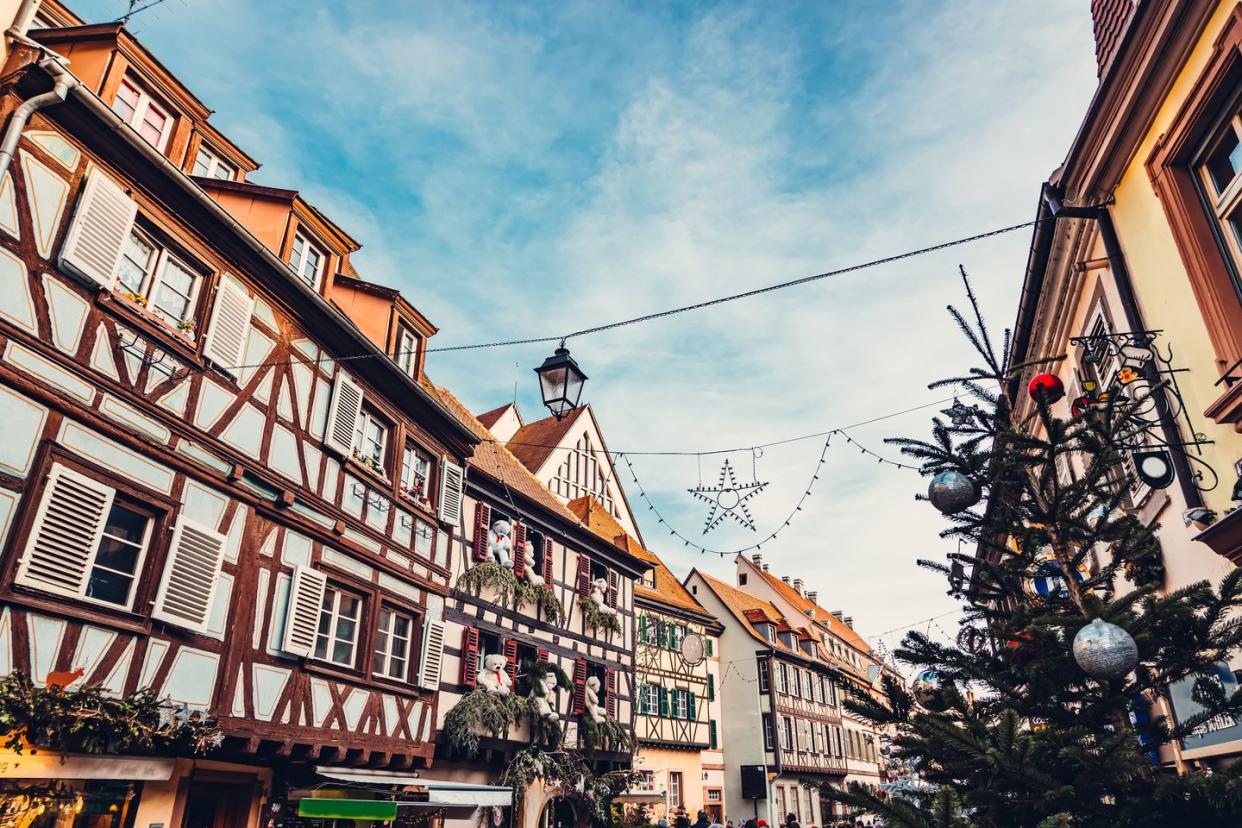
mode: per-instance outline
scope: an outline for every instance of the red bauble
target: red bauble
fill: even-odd
[[[1016,633],[1013,639],[1006,643],[1004,654],[1010,660],[1017,663],[1021,663],[1039,655],[1042,649],[1031,633],[1024,630]]]
[[[1047,404],[1055,403],[1063,397],[1065,393],[1064,385],[1060,378],[1051,373],[1040,373],[1033,378],[1028,387],[1029,394],[1037,400],[1042,400]]]

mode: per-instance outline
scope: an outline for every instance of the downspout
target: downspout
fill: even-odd
[[[25,42],[27,32],[40,4],[40,0],[22,0],[14,19],[13,25],[4,34],[15,40]]]
[[[0,141],[0,179],[8,171],[18,140],[34,112],[51,105],[64,101],[72,88],[79,82],[64,66],[62,59],[47,57],[40,61],[38,65],[54,77],[54,85],[52,90],[28,99],[18,106],[11,116],[3,137]]]

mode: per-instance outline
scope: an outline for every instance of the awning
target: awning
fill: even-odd
[[[328,779],[358,785],[387,785],[405,788],[408,793],[427,793],[427,802],[400,802],[401,805],[427,805],[438,807],[510,806],[512,802],[512,791],[510,787],[484,785],[424,778],[415,773],[398,773],[374,770],[320,766],[314,768],[317,774]]]

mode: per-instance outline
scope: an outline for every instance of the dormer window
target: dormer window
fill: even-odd
[[[414,332],[404,325],[399,325],[394,352],[394,360],[405,373],[412,377],[417,377],[418,355],[420,339]]]
[[[775,625],[771,624],[762,624],[763,633],[769,643],[776,643],[776,636]]]
[[[113,110],[134,130],[158,150],[164,151],[173,121],[171,114],[159,104],[154,101],[150,95],[129,79],[123,79],[112,105]]]
[[[192,171],[192,175],[199,177],[214,178],[222,180],[235,180],[237,171],[235,167],[221,159],[218,155],[204,146],[200,146],[197,153]]]
[[[318,290],[325,257],[321,250],[300,233],[295,235],[290,257],[289,266],[299,278],[314,289]]]

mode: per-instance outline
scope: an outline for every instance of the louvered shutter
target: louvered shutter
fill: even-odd
[[[502,645],[502,652],[506,659],[506,665],[505,669],[508,674],[511,681],[516,685],[518,661],[518,641],[511,639],[504,641]]]
[[[706,655],[711,658],[714,654],[714,639],[707,637],[706,640]]]
[[[617,715],[617,679],[615,670],[608,668],[605,671],[605,709],[608,716],[615,720]]]
[[[591,585],[590,570],[590,560],[585,554],[579,554],[578,559],[577,582],[577,589],[580,596],[589,598]]]
[[[77,598],[84,593],[91,562],[98,546],[115,494],[114,489],[63,466],[53,464],[16,577],[17,583]]]
[[[696,719],[696,695],[692,692],[687,692],[687,707],[686,709],[687,719],[692,721]]]
[[[445,459],[441,466],[440,493],[438,509],[438,515],[441,521],[454,526],[459,525],[461,521],[462,501],[464,474],[462,467]]]
[[[669,702],[667,688],[661,686],[658,689],[658,712],[660,717],[669,717]]]
[[[335,378],[332,397],[329,407],[324,444],[344,456],[348,456],[353,452],[355,431],[362,407],[364,395],[362,390],[344,370],[339,370]]]
[[[644,615],[638,617],[639,642],[644,643],[648,643],[648,634],[647,630],[648,622],[648,617]]]
[[[466,628],[463,632],[463,637],[461,657],[461,684],[466,687],[474,688],[477,682],[478,664],[479,632],[474,628]]]
[[[718,737],[717,724],[716,720],[711,720],[709,723],[709,748],[713,750],[718,749]]]
[[[579,716],[585,712],[585,697],[587,674],[587,663],[585,659],[575,659],[573,673],[573,706],[572,713]]]
[[[445,627],[444,622],[427,618],[424,624],[418,679],[419,686],[433,691],[439,689],[445,638]]]
[[[489,506],[480,501],[476,502],[473,541],[473,552],[472,556],[475,561],[488,561],[488,532],[491,522],[491,510]]]
[[[203,355],[214,363],[216,367],[231,375],[236,375],[238,365],[243,364],[252,313],[255,301],[242,286],[230,278],[221,278],[215,294],[214,303],[207,327],[204,342]]]
[[[715,685],[714,674],[709,673],[707,676],[707,697],[709,701],[715,700]]]
[[[668,639],[669,625],[665,622],[661,620],[657,622],[657,637],[658,645],[662,648],[668,648]]]
[[[553,557],[553,543],[551,538],[546,538],[544,542],[543,571],[543,579],[546,585],[550,588],[554,586],[554,577],[555,575]]]
[[[327,585],[326,576],[322,573],[305,566],[295,566],[287,608],[282,650],[293,655],[308,657],[313,653],[320,612]]]
[[[117,267],[137,214],[137,206],[122,187],[96,167],[88,175],[76,207],[74,216],[59,255],[60,268],[92,284],[110,288],[114,284]]]
[[[175,526],[161,580],[152,611],[152,617],[198,632],[206,632],[219,572],[222,563],[227,540],[225,535],[189,520],[183,516]]]
[[[516,577],[520,578],[524,577],[525,571],[525,556],[524,545],[526,541],[527,534],[527,530],[525,525],[521,523],[515,523],[513,531],[513,572]]]
[[[608,570],[608,582],[607,601],[608,605],[614,608],[618,606],[619,592],[619,574],[614,570]]]
[[[550,654],[549,650],[540,647],[537,651],[537,660],[551,663],[550,662]]]

